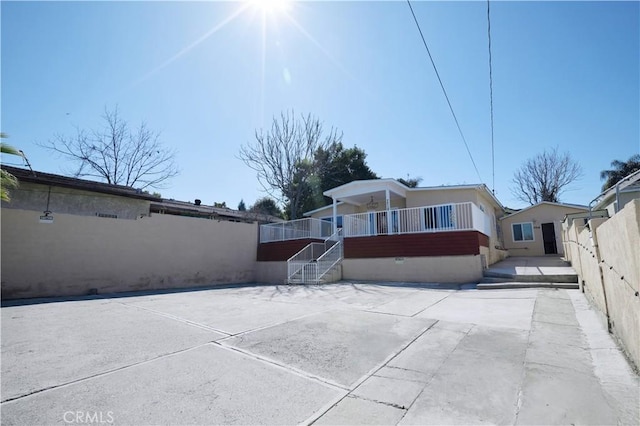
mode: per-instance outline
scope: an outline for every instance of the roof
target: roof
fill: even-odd
[[[379,197],[384,197],[385,192],[388,190],[392,199],[397,198],[406,198],[408,192],[451,190],[477,190],[484,191],[495,203],[500,208],[504,210],[504,206],[500,202],[485,184],[446,185],[438,186],[410,188],[395,179],[390,178],[382,179],[356,180],[325,191],[323,195],[351,204],[358,205],[366,204],[370,198]],[[305,213],[306,216],[331,207],[329,205]]]
[[[21,182],[27,182],[45,185],[50,185],[81,190],[90,191],[146,200],[159,200],[162,198],[144,192],[141,190],[126,186],[105,183],[81,179],[48,173],[9,166],[1,164],[1,168],[12,174]]]
[[[524,212],[538,207],[542,205],[549,205],[554,206],[565,207],[582,210],[586,212],[589,210],[588,206],[574,204],[566,203],[559,203],[544,201],[536,204],[522,209],[516,212],[510,214],[499,219],[501,220],[505,219],[510,218]]]
[[[616,187],[618,187],[621,192],[631,192],[640,191],[640,170],[632,173],[619,181],[612,187],[602,192],[599,196],[595,198],[592,202],[599,201],[594,205],[594,210],[602,208],[604,204],[606,204],[608,200],[616,194]]]
[[[163,198],[143,192],[142,190],[120,185],[116,185],[98,182],[20,168],[2,165],[2,169],[14,175],[19,181],[74,189],[108,194],[151,201],[150,211],[187,216],[214,218],[224,218],[228,220],[277,222],[283,220],[273,216],[250,212],[246,212],[229,209],[203,205],[196,205],[192,203]]]
[[[247,222],[276,222],[283,221],[282,219],[274,216],[247,211],[240,211],[227,208],[204,205],[198,205],[188,202],[180,201],[169,199],[162,199],[156,202],[152,202],[150,208],[152,213],[158,213],[214,219],[220,218],[227,220]]]

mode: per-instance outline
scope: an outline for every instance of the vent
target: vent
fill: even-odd
[[[117,219],[118,217],[118,216],[114,214],[102,213],[96,213],[97,218],[98,217],[107,218],[112,218]]]

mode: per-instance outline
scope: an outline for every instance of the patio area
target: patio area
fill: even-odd
[[[202,290],[102,296],[57,300],[14,301],[2,306],[2,423],[22,425],[83,423],[136,424],[632,424],[640,423],[638,400],[639,380],[579,290],[450,290],[403,284],[340,283],[320,286],[236,286]]]

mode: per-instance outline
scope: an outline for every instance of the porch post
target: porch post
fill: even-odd
[[[385,189],[385,205],[387,213],[387,234],[391,234],[393,230],[392,227],[391,209],[390,200],[390,194],[389,189]]]
[[[332,221],[333,227],[333,231],[334,235],[336,233],[338,229],[337,224],[337,199],[332,197],[333,205],[333,217]]]

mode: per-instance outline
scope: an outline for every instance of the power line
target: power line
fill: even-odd
[[[490,114],[491,136],[491,147],[492,169],[492,191],[495,195],[495,160],[494,137],[494,123],[493,100],[493,91],[492,68],[491,34],[490,9],[490,0],[487,0],[487,13],[488,35],[489,64],[489,75],[490,97]]]
[[[422,40],[439,82],[453,117],[456,125],[458,129],[467,151],[475,170],[481,182],[483,181],[481,177],[475,162],[469,148],[465,137],[462,131],[457,118],[442,81],[432,56],[429,49],[422,31],[413,9],[410,0],[407,0],[407,3],[410,9],[416,25],[420,34]]]

